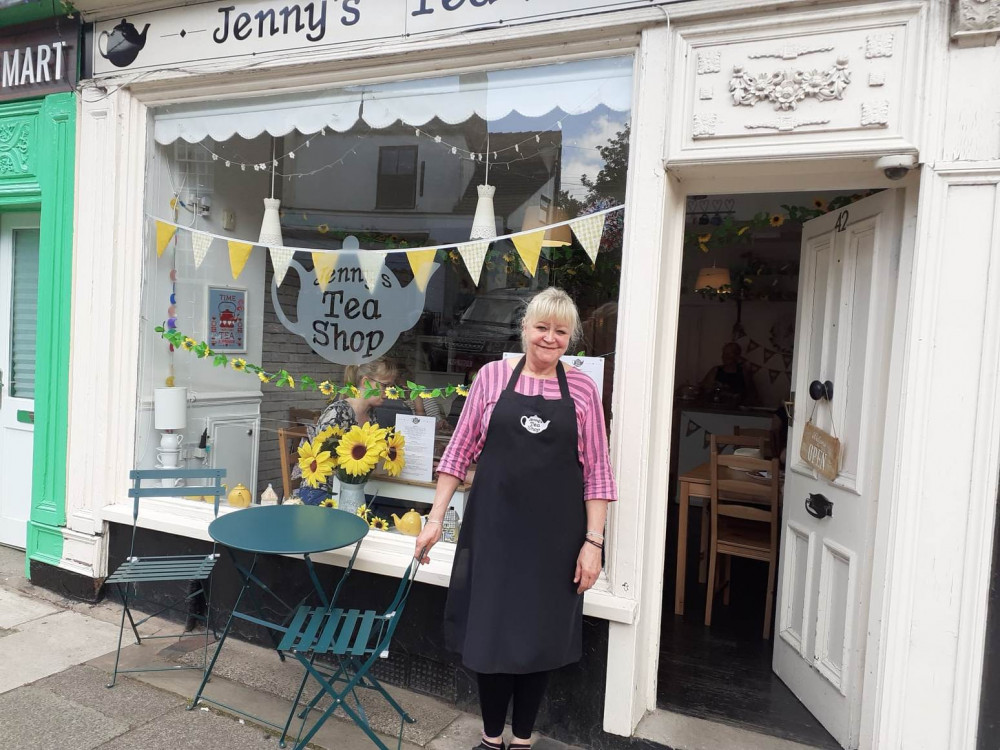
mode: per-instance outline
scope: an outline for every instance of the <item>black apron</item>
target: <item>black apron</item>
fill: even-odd
[[[525,361],[522,356],[494,408],[468,501],[456,551],[445,612],[445,643],[450,650],[461,653],[463,665],[476,672],[523,674],[554,669],[581,659],[583,598],[573,581],[576,564],[586,533],[583,474],[578,454],[578,434],[576,412],[561,362],[556,366],[562,399],[554,400],[514,392]]]

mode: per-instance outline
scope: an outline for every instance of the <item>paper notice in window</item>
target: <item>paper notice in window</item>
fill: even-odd
[[[433,459],[436,418],[429,416],[419,416],[408,414],[397,414],[395,425],[397,432],[405,438],[405,464],[400,475],[401,479],[428,482],[432,481]]]
[[[579,370],[591,378],[597,386],[599,397],[603,399],[604,372],[605,360],[601,357],[592,357],[566,355],[560,358],[565,367],[572,367]],[[519,352],[505,352],[502,358],[507,359],[516,357],[519,358],[524,355]]]

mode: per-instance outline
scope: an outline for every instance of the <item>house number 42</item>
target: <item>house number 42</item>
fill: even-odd
[[[845,231],[848,225],[849,213],[847,210],[843,210],[838,216],[836,221],[835,228],[837,232],[841,232]]]

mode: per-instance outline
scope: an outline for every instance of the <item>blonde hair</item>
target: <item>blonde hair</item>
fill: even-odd
[[[548,287],[533,297],[527,306],[522,321],[521,337],[522,351],[527,351],[527,340],[526,329],[535,323],[541,321],[553,321],[567,325],[571,331],[568,347],[571,347],[582,338],[582,328],[578,309],[571,297],[563,290],[557,287]]]
[[[344,374],[345,382],[360,387],[362,377],[390,384],[394,383],[399,373],[399,368],[394,360],[387,358],[380,358],[358,365],[349,365],[345,367]]]

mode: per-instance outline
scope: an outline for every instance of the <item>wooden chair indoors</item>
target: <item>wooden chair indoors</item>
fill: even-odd
[[[748,428],[734,425],[734,435],[740,437],[753,437],[763,439],[763,444],[761,447],[762,455],[765,459],[769,459],[773,455],[772,446],[772,430],[763,428]]]
[[[770,637],[778,554],[778,533],[780,526],[780,487],[779,462],[776,457],[768,460],[746,456],[719,453],[724,446],[759,448],[762,439],[758,437],[712,435],[711,439],[710,456],[711,531],[708,555],[708,589],[706,597],[705,624],[711,626],[713,601],[717,591],[717,565],[719,556],[725,556],[725,583],[724,604],[729,600],[729,569],[732,556],[768,562],[768,570],[763,631],[763,639]],[[766,478],[751,477],[750,472],[767,472]]]
[[[291,496],[293,490],[299,486],[300,479],[292,479],[292,471],[299,458],[297,449],[301,441],[307,437],[306,426],[296,426],[278,429],[279,450],[283,492],[282,500]]]

